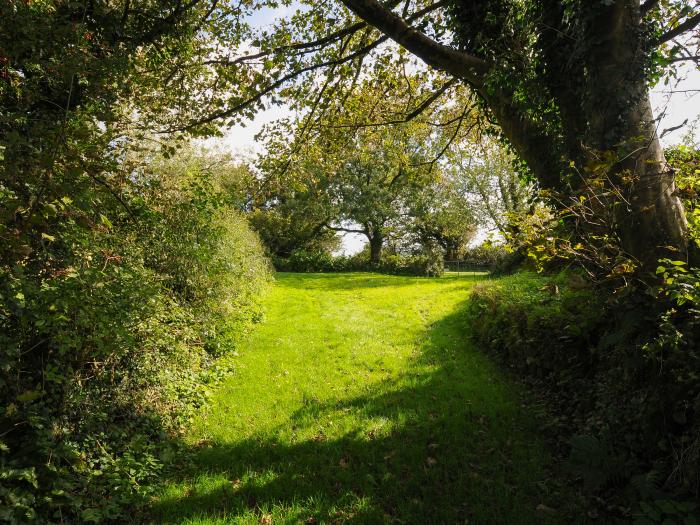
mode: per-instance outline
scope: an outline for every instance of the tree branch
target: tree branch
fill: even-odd
[[[359,128],[380,127],[405,123],[409,122],[417,117],[425,111],[436,101],[452,87],[457,83],[457,79],[453,78],[444,84],[430,96],[404,117],[399,119],[377,122],[372,122],[349,124],[329,125],[323,126],[331,129],[354,128]]]
[[[662,35],[655,41],[655,45],[660,45],[673,39],[687,31],[697,26],[700,22],[700,13],[697,14],[687,19],[682,23],[675,28],[667,32]]]
[[[349,233],[356,233],[360,234],[367,235],[367,231],[365,230],[352,229],[348,228],[330,226],[330,225],[326,224],[325,226],[329,229],[335,231],[339,231]]]
[[[315,51],[320,47],[331,44],[347,36],[350,36],[367,27],[367,23],[363,21],[351,25],[338,30],[316,40],[307,42],[299,42],[277,47],[269,50],[262,51],[248,55],[242,56],[232,60],[224,59],[214,59],[204,62],[206,64],[218,64],[230,66],[276,54],[280,54],[289,51],[302,51],[303,54]],[[392,8],[399,4],[401,0],[393,0],[387,4],[387,8]]]
[[[254,95],[230,108],[216,112],[198,120],[176,128],[171,128],[163,131],[168,133],[188,130],[200,125],[207,124],[219,119],[228,117],[254,104],[287,82],[303,74],[321,68],[340,65],[364,56],[375,48],[389,39],[390,35],[383,35],[376,40],[358,49],[346,56],[306,66],[285,75],[264,87]],[[412,21],[421,17],[442,6],[446,2],[442,0],[412,14],[407,20]],[[233,61],[231,62],[221,62],[227,65],[232,65],[239,62]],[[257,55],[249,55],[249,59]]]
[[[426,64],[476,85],[481,85],[485,74],[489,68],[488,64],[483,60],[467,53],[461,52],[437,42],[408,24],[404,19],[385,7],[376,0],[341,0],[343,4],[361,18],[423,60]],[[448,2],[441,0],[430,7],[442,6]]]
[[[307,66],[287,74],[270,84],[266,86],[251,97],[223,111],[216,112],[194,122],[189,123],[181,127],[168,129],[166,132],[170,132],[185,131],[194,127],[212,122],[219,119],[228,117],[244,109],[261,100],[262,98],[287,82],[305,73],[321,68],[343,64],[367,53],[388,39],[388,37],[384,36],[345,57]]]

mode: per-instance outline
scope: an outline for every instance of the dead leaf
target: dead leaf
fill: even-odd
[[[342,457],[344,458],[341,458],[339,463],[340,467],[345,469],[348,468],[349,462],[347,458],[346,457]]]
[[[272,516],[268,514],[266,514],[261,516],[260,521],[260,525],[272,525],[273,521],[272,520]]]
[[[212,440],[210,439],[205,438],[200,440],[196,443],[196,447],[199,448],[204,448],[209,446],[212,444]]]
[[[540,504],[536,506],[536,511],[552,516],[556,515],[557,511],[554,509],[548,506],[543,504]]]
[[[312,516],[313,517],[309,517],[305,522],[306,525],[316,525],[318,524],[318,520],[316,518]]]
[[[238,478],[232,481],[231,480],[231,484],[234,492],[239,490],[241,486],[242,483],[240,479]]]
[[[431,443],[428,445],[428,449],[433,450],[437,449],[439,446],[439,444],[437,443]]]
[[[436,459],[432,457],[427,457],[426,462],[427,466],[430,467],[431,467],[437,464],[438,463]]]

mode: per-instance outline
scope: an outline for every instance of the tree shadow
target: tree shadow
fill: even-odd
[[[211,442],[193,450],[192,464],[173,475],[171,481],[188,487],[158,501],[152,510],[156,522],[175,523],[202,520],[229,523],[244,515],[273,513],[273,523],[447,523],[574,523],[573,508],[559,482],[552,478],[552,466],[538,436],[537,421],[519,401],[519,393],[505,382],[496,367],[464,341],[465,314],[461,309],[429,326],[414,362],[403,375],[353,398],[325,403],[310,399],[292,415],[281,430],[286,431],[310,427],[337,414],[352,412],[366,423],[362,428],[350,429],[340,437],[327,438],[322,431],[291,442],[279,440],[275,431],[233,443]],[[559,509],[555,516],[537,510],[539,503]],[[197,483],[197,477],[206,471],[208,483]],[[285,509],[283,518],[276,518],[274,509]]]

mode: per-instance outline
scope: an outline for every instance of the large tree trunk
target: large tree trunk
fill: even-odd
[[[648,96],[646,94],[630,114],[632,118],[630,133],[631,138],[637,136],[641,138],[630,143],[637,146],[617,165],[615,170],[618,180],[626,191],[627,203],[622,203],[617,206],[616,221],[624,249],[643,263],[655,264],[659,257],[685,258],[687,251],[687,224],[683,206],[679,196],[672,172],[667,163],[657,133]],[[631,182],[624,184],[624,175],[632,175]]]
[[[381,255],[384,239],[383,234],[380,229],[373,229],[368,236],[370,248],[370,263],[375,266],[380,264],[381,259]]]
[[[587,187],[596,192],[593,179],[603,179],[620,193],[598,191],[595,197],[601,218],[610,216],[607,226],[620,240],[624,250],[645,266],[653,266],[660,257],[684,258],[687,253],[687,224],[682,204],[656,132],[644,70],[644,52],[640,38],[638,5],[632,0],[618,0],[607,7],[598,7],[581,35],[591,48],[578,62],[560,54],[556,46],[549,43],[553,71],[547,72],[548,83],[557,86],[555,96],[562,120],[562,136],[559,144],[546,130],[523,118],[509,93],[482,93],[506,135],[518,153],[526,162],[543,188],[584,193]],[[575,167],[570,180],[565,183],[560,176],[571,171],[570,160]],[[601,226],[599,220],[591,229]]]
[[[595,158],[602,152],[614,152],[612,158],[615,163],[607,170],[611,181],[622,190],[620,202],[615,202],[615,227],[625,250],[645,264],[654,264],[658,258],[666,256],[684,257],[687,252],[686,230],[687,225],[683,207],[657,135],[644,70],[646,52],[641,37],[639,2],[635,0],[618,0],[611,5],[595,12],[586,29],[590,50],[584,59],[587,75],[581,113],[586,120],[586,126],[582,138],[582,155]]]
[[[687,223],[682,202],[679,196],[672,172],[667,164],[656,130],[648,94],[638,94],[636,103],[622,111],[618,108],[600,105],[591,111],[587,136],[581,138],[577,150],[568,152],[581,176],[577,183],[584,185],[602,174],[591,167],[609,152],[616,159],[604,168],[604,174],[620,191],[619,198],[611,194],[600,205],[611,210],[600,209],[601,215],[609,214],[614,216],[610,226],[619,237],[624,250],[644,265],[653,266],[660,257],[683,258],[687,255]],[[543,147],[542,137],[532,130],[523,131],[522,126],[511,125],[512,117],[499,106],[494,112],[498,115],[503,130],[521,157],[525,160],[543,188],[562,190],[559,174],[566,168],[549,154],[552,148]],[[624,124],[625,131],[620,130],[620,114],[625,115]],[[624,88],[629,92],[635,88],[628,83]]]

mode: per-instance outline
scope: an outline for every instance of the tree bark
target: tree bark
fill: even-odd
[[[631,173],[631,182],[623,186],[626,192],[628,203],[618,203],[615,216],[623,248],[646,265],[653,265],[660,257],[667,257],[685,259],[687,255],[687,223],[683,206],[675,183],[673,174],[667,163],[657,134],[648,95],[645,95],[631,113],[629,137],[641,137],[630,144],[637,146],[616,166],[615,173],[619,178]]]
[[[639,29],[641,15],[638,2],[631,0],[618,0],[611,5],[597,10],[585,32],[591,48],[584,58],[585,70],[590,72],[585,80],[585,96],[580,104],[586,125],[581,136],[582,150],[578,156],[590,159],[602,153],[613,152],[614,165],[607,170],[611,181],[622,190],[623,202],[613,202],[615,226],[624,250],[646,265],[655,264],[660,257],[686,258],[687,250],[687,224],[683,206],[657,134],[644,71],[645,52]]]
[[[369,243],[370,247],[370,263],[375,266],[379,265],[381,258],[382,251],[384,240],[384,236],[380,229],[376,229],[371,230],[368,236]]]

